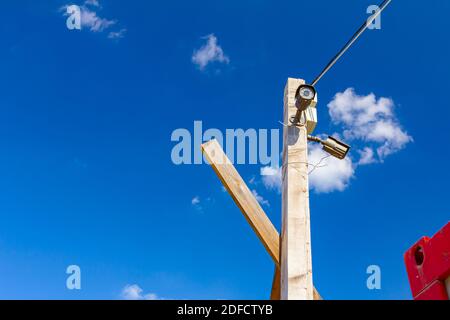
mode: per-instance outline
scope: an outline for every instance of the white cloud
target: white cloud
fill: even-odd
[[[199,49],[194,51],[192,58],[192,62],[198,66],[201,70],[205,69],[207,65],[213,62],[218,62],[227,64],[230,62],[229,58],[225,55],[223,50],[218,44],[217,38],[213,33],[203,38],[206,39],[206,44]]]
[[[160,300],[160,299],[156,294],[152,293],[147,293],[149,294],[146,294],[142,297],[144,297],[144,300]]]
[[[358,152],[360,156],[360,158],[358,162],[358,165],[364,165],[371,164],[376,162],[376,160],[374,157],[374,153],[373,149],[369,147],[366,147],[362,150],[358,150]]]
[[[413,139],[402,128],[394,113],[394,104],[393,99],[382,97],[377,100],[376,96],[372,93],[366,96],[360,96],[356,94],[353,88],[349,88],[342,92],[336,94],[334,98],[328,105],[330,115],[333,122],[338,125],[343,125],[343,135],[345,139],[355,141],[359,140],[367,144],[371,144],[377,150],[377,160],[372,153],[372,161],[366,161],[369,159],[360,159],[359,164],[367,164],[379,161],[383,161],[386,157],[404,148]],[[368,156],[366,149],[360,156]]]
[[[81,23],[81,27],[89,29],[92,32],[98,33],[106,30],[117,24],[117,20],[109,19],[101,17],[97,12],[102,9],[99,0],[86,0],[83,4],[79,6],[81,15],[80,17]],[[108,33],[108,38],[113,39],[117,39],[122,38],[125,34],[126,30],[124,28],[118,31],[112,31]],[[66,5],[61,8],[63,12],[64,16],[67,16],[67,7],[70,5]]]
[[[119,31],[115,32],[116,31],[113,31],[108,34],[108,38],[111,39],[120,39],[124,37],[127,31],[128,30],[124,28]]]
[[[123,289],[121,295],[122,298],[126,300],[139,300],[143,297],[142,294],[143,290],[137,285],[126,285]]]
[[[398,124],[391,120],[383,121],[385,120],[380,120],[372,125],[371,130],[367,132],[367,140],[381,143],[382,145],[377,148],[377,153],[380,160],[384,160],[388,156],[404,148],[406,144],[412,141],[412,138],[405,132],[400,128]]]
[[[330,156],[323,150],[319,144],[311,144],[309,147],[309,163],[321,166],[314,169],[314,166],[311,166],[309,180],[310,188],[319,193],[327,193],[335,191],[342,191],[346,189],[351,179],[354,175],[354,170],[351,158],[347,156],[343,161]]]
[[[195,196],[191,201],[192,206],[198,211],[198,212],[203,213],[203,204],[199,196]],[[206,202],[207,205],[210,201],[210,200],[208,197],[204,202]]]
[[[212,197],[205,197],[201,198],[200,196],[196,196],[192,198],[191,203],[194,209],[201,213],[204,213],[204,209],[208,209],[215,205],[215,199]]]
[[[82,28],[88,28],[93,32],[101,32],[115,24],[116,24],[116,21],[103,18],[99,17],[97,13],[94,11],[90,9],[85,6],[81,6],[81,24]]]
[[[153,293],[144,294],[142,289],[138,286],[138,285],[135,284],[131,285],[126,285],[122,290],[121,294],[121,298],[127,300],[157,300],[159,299],[157,295]]]
[[[386,117],[392,116],[393,100],[386,98],[380,98],[377,102],[375,95],[372,93],[366,96],[360,96],[356,95],[353,88],[348,88],[343,92],[337,93],[332,101],[328,105],[330,115],[334,123],[342,123],[345,125],[353,127],[363,125],[375,120],[379,117],[387,116]]]
[[[258,194],[256,190],[254,190],[253,188],[252,193],[258,202],[263,206],[263,205],[270,206],[270,205],[269,201],[265,199],[260,195]]]
[[[199,196],[195,196],[191,201],[192,205],[199,205],[200,203],[200,198]]]
[[[96,7],[100,7],[100,4],[98,0],[86,0],[85,3],[85,5],[95,6]]]
[[[266,167],[261,168],[260,173],[262,177],[262,180],[263,184],[267,189],[272,190],[276,190],[279,192],[281,191],[282,177],[282,175],[281,168],[275,168],[268,166]]]

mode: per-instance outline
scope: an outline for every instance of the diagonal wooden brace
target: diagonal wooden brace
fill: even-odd
[[[202,151],[227,190],[236,203],[274,261],[279,265],[279,234],[252,193],[224,152],[217,140],[212,140],[202,145]]]

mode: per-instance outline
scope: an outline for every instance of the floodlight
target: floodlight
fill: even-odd
[[[325,140],[323,140],[317,137],[309,136],[308,135],[308,140],[316,142],[321,143],[324,151],[337,158],[343,160],[346,156],[350,150],[350,146],[339,140],[335,138],[330,136]]]
[[[296,92],[295,99],[295,105],[300,112],[302,112],[306,110],[314,101],[314,99],[316,95],[316,91],[314,87],[313,86],[304,84],[305,85],[300,85]]]
[[[350,146],[337,139],[330,136],[329,135],[328,139],[322,142],[323,148],[323,150],[330,154],[331,155],[341,160],[345,158],[348,153],[350,149]]]

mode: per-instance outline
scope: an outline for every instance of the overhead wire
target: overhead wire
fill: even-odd
[[[383,11],[390,3],[393,0],[384,0],[380,5],[378,10],[361,25],[361,26],[344,46],[330,61],[317,77],[312,81],[311,86],[315,86],[318,82],[334,65],[343,55],[354,43],[362,34],[368,27]]]

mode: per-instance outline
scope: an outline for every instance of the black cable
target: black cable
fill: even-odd
[[[363,24],[356,32],[352,37],[345,45],[328,64],[322,71],[315,79],[310,85],[315,86],[320,79],[327,73],[340,58],[352,45],[359,37],[368,27],[381,13],[389,4],[393,0],[384,0],[382,4],[380,5],[378,10],[367,20]]]

